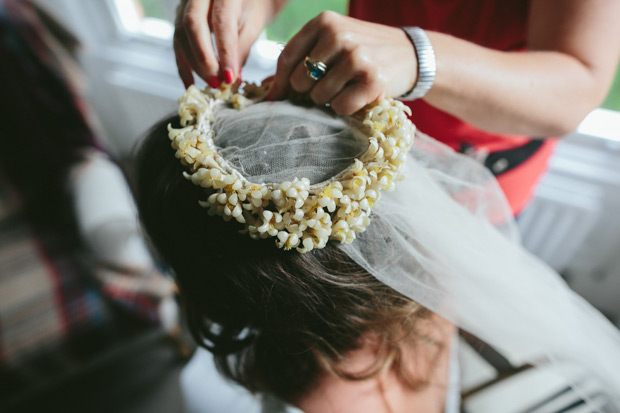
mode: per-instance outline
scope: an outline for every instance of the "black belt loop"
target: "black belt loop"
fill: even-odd
[[[482,162],[496,177],[520,165],[532,156],[543,145],[544,141],[543,139],[533,139],[521,146],[507,150],[494,152],[484,155]],[[476,152],[473,146],[470,144],[462,142],[459,152],[475,157]]]

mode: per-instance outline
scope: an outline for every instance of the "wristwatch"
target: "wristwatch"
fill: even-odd
[[[430,41],[424,30],[419,27],[401,27],[412,43],[417,57],[418,67],[418,73],[417,80],[412,90],[399,97],[403,100],[413,100],[421,98],[429,91],[433,84],[436,73],[436,64],[434,51]]]

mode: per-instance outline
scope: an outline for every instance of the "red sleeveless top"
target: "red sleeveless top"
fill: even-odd
[[[491,49],[507,51],[520,51],[526,49],[526,30],[529,5],[529,0],[392,0],[388,1],[366,0],[350,0],[349,16],[368,21],[393,26],[418,26],[424,29],[449,34]],[[531,137],[516,135],[504,135],[487,132],[474,127],[453,116],[431,106],[422,100],[411,101],[406,103],[412,108],[412,120],[421,132],[422,131],[458,151],[463,143],[490,152],[500,151],[518,147],[527,143]],[[548,138],[539,149],[523,163],[499,175],[497,180],[505,193],[515,215],[519,213],[531,198],[534,187],[544,172],[556,140]]]

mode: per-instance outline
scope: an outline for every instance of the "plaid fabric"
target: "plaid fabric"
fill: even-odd
[[[4,399],[44,381],[53,381],[59,374],[78,370],[80,366],[118,343],[152,326],[158,319],[157,308],[160,296],[150,293],[140,274],[124,274],[128,281],[122,281],[123,271],[110,271],[85,263],[66,187],[67,173],[83,159],[84,150],[98,148],[83,113],[84,107],[73,91],[61,61],[62,51],[41,22],[31,2],[24,0],[0,0],[0,61],[11,64],[0,64],[0,99],[3,109],[0,113],[5,126],[0,133],[0,408]]]
[[[63,240],[53,233],[34,229],[24,218],[15,197],[9,196],[0,178],[0,411],[4,401],[25,390],[47,382],[54,382],[58,375],[79,371],[81,366],[128,339],[153,327],[159,321],[158,310],[159,298],[145,293],[151,289],[149,281],[139,281],[143,278],[97,268],[89,269],[67,250]],[[118,283],[119,276],[130,281]],[[114,273],[114,281],[106,278]]]
[[[147,273],[132,273],[118,269],[106,268],[97,268],[95,271],[95,277],[100,283],[102,293],[116,304],[133,315],[150,322],[155,323],[159,321],[159,304],[162,299],[173,295],[175,288],[174,283],[168,278],[158,271],[154,271]]]
[[[0,205],[4,215],[0,221],[0,366],[15,367],[25,363],[45,351],[65,344],[74,337],[86,334],[89,330],[105,328],[109,321],[110,315],[94,285],[88,285],[86,276],[71,256],[64,251],[61,243],[51,234],[36,233],[15,209],[10,213],[11,200],[0,184]]]

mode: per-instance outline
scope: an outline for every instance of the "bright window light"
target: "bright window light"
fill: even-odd
[[[166,40],[172,39],[174,32],[174,28],[172,24],[166,20],[155,18],[147,17],[142,19],[140,28],[142,33],[146,35],[155,37],[160,38]]]
[[[613,141],[620,142],[620,112],[606,109],[599,108],[588,114],[578,127],[577,132],[587,135],[599,137]]]
[[[174,31],[173,23],[165,19],[164,15],[161,11],[163,7],[160,0],[158,9],[156,1],[150,0],[144,0],[140,1],[136,0],[113,0],[114,5],[121,25],[127,33],[142,35],[167,40],[172,39]]]

